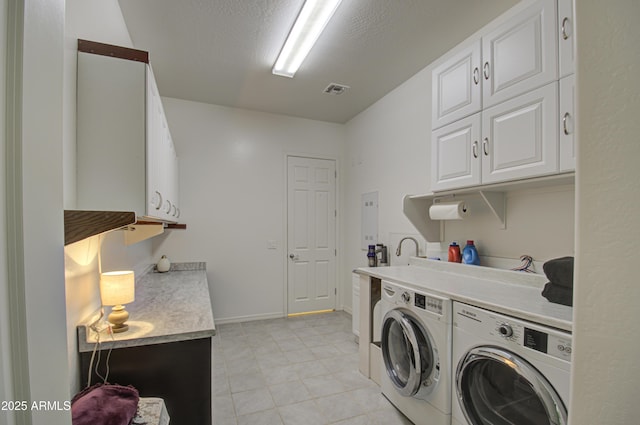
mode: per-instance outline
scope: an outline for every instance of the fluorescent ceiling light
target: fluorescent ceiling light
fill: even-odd
[[[307,0],[304,5],[289,35],[272,70],[273,74],[292,78],[315,43],[341,2],[341,0]]]

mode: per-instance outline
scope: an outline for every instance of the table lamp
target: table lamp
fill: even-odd
[[[112,325],[112,330],[115,334],[127,331],[130,327],[124,323],[128,320],[129,314],[125,309],[123,305],[134,301],[135,297],[135,279],[133,271],[114,271],[112,272],[106,272],[101,274],[100,283],[100,289],[102,304],[104,306],[112,306],[112,312],[108,315],[108,320]]]

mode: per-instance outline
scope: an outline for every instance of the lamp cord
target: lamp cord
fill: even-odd
[[[98,349],[101,344],[100,335],[100,330],[97,326],[104,316],[104,309],[102,305],[102,300],[100,300],[101,305],[100,310],[100,315],[94,322],[89,325],[90,330],[93,330],[96,334],[96,340],[90,361],[88,373],[87,388],[91,386],[93,363],[96,359],[95,369],[95,373],[106,385],[110,371],[110,367],[109,365],[111,353],[113,349],[113,345],[109,348],[106,359],[106,373],[104,377],[99,373],[99,366],[101,354],[101,350]],[[100,278],[102,272],[101,263],[101,253],[102,235],[98,235],[98,274]],[[107,329],[113,343],[115,340],[111,326],[109,325]],[[97,361],[96,358],[96,352],[97,354]]]

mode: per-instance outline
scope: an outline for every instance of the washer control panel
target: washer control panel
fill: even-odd
[[[431,294],[420,292],[413,288],[399,285],[394,283],[382,280],[381,300],[396,306],[400,306],[418,312],[424,311],[437,316],[437,320],[445,320],[449,323],[451,312],[452,304],[450,299],[443,298],[435,294]]]
[[[416,293],[414,299],[414,306],[421,309],[425,310],[430,311],[437,314],[442,315],[443,311],[443,300],[427,296],[422,294]]]

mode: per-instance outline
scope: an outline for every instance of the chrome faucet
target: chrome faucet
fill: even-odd
[[[416,255],[414,256],[418,257],[419,255],[419,244],[417,240],[415,238],[411,237],[405,237],[401,239],[398,245],[396,252],[396,256],[400,256],[401,254],[401,252],[402,242],[408,239],[413,241],[415,243],[416,249]]]

